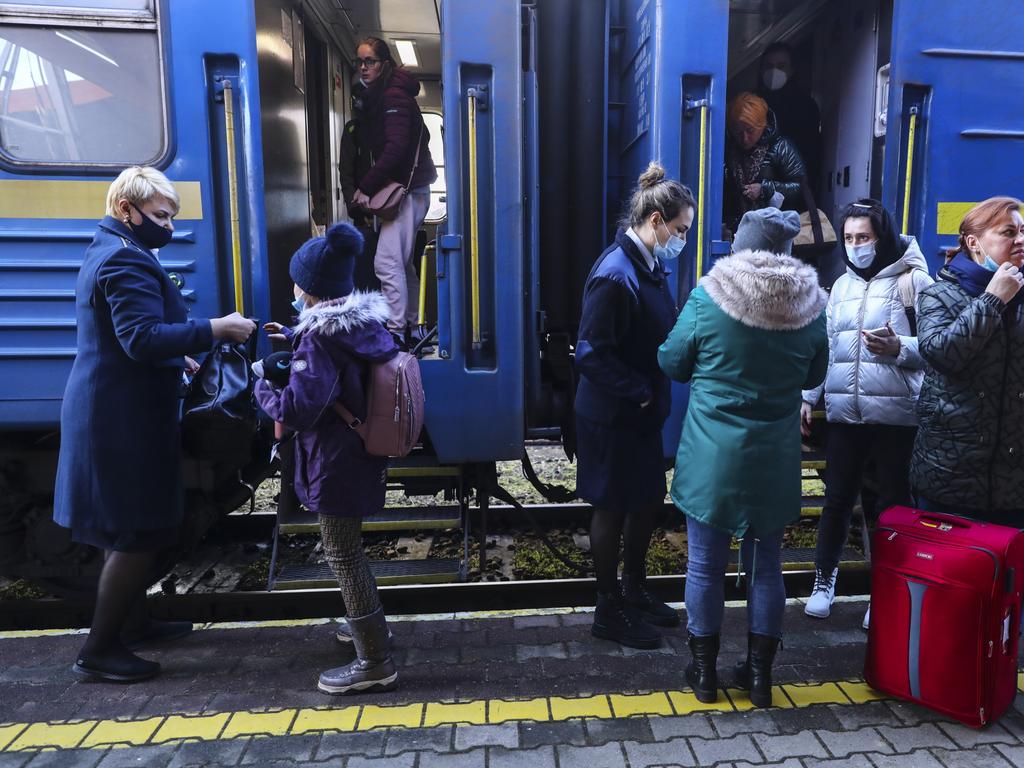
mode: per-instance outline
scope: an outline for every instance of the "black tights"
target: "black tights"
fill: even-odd
[[[83,655],[102,654],[112,651],[124,651],[119,637],[129,616],[140,610],[144,610],[144,601],[146,588],[152,583],[154,570],[157,560],[158,552],[139,552],[135,553],[108,551],[98,584],[96,603],[90,632],[82,650]]]
[[[598,591],[605,594],[614,594],[618,592],[617,570],[619,561],[620,541],[623,541],[623,573],[633,576],[642,576],[645,572],[645,563],[652,533],[656,525],[661,504],[647,508],[634,510],[628,514],[623,510],[615,510],[601,507],[595,509],[592,515],[590,530],[590,543],[594,560]]]

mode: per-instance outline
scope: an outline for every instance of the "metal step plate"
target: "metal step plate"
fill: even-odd
[[[823,507],[824,499],[819,496],[803,496],[801,500],[801,518],[816,518],[821,516]]]
[[[803,451],[801,455],[801,469],[822,470],[825,468],[825,454],[823,450],[814,450],[812,451]]]
[[[362,531],[410,531],[461,528],[461,518],[458,506],[437,506],[435,507],[400,507],[384,509],[380,514],[364,517],[362,523]],[[286,523],[283,519],[278,530],[283,535],[319,533],[320,526],[316,515],[303,511],[301,515],[290,516]]]
[[[783,572],[811,570],[815,570],[815,548],[784,548],[781,553],[782,567]],[[846,547],[842,552],[839,565],[840,571],[860,570],[869,568],[870,564],[859,551]],[[738,550],[734,549],[730,551],[729,563],[734,566],[738,560]]]
[[[456,559],[426,559],[413,560],[371,561],[370,566],[378,585],[383,586],[445,583],[458,581],[460,560]],[[285,566],[273,584],[275,590],[314,589],[337,587],[337,581],[329,566],[324,563]]]

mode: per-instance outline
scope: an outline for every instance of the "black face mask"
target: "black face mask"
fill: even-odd
[[[161,248],[167,245],[172,239],[172,232],[154,221],[134,204],[129,204],[139,213],[142,221],[139,225],[128,223],[138,241],[145,247],[151,250]]]

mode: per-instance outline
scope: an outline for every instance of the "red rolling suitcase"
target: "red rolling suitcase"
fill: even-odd
[[[1022,588],[1024,584],[1024,532],[1018,529],[984,523],[954,515],[932,513],[896,506],[883,512],[872,538],[872,576],[871,617],[865,666],[866,683],[878,690],[928,707],[976,728],[996,720],[1013,703],[1017,687],[1017,662]]]

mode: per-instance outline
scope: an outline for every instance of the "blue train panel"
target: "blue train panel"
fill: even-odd
[[[884,202],[896,212],[905,232],[917,236],[934,272],[942,263],[941,248],[955,245],[961,216],[975,203],[995,195],[1021,196],[1024,161],[1024,124],[1013,96],[1024,82],[1024,19],[1017,6],[1011,11],[1005,0],[899,0],[894,7],[892,62],[887,128],[884,186]]]
[[[55,28],[29,23],[0,27],[0,48],[14,46],[20,62],[55,74],[37,82],[16,72],[8,98],[24,106],[23,114],[7,115],[23,123],[21,133],[5,132],[5,145],[0,145],[0,429],[52,428],[57,422],[64,385],[75,353],[74,286],[83,253],[103,212],[107,186],[125,164],[152,161],[175,182],[183,201],[173,241],[159,254],[163,265],[184,280],[183,291],[194,316],[219,316],[234,308],[230,262],[224,81],[232,81],[245,312],[268,317],[260,133],[258,85],[256,78],[252,2],[230,0],[213,4],[192,0],[165,1],[158,8],[159,24],[105,22],[103,30],[81,23],[69,12],[69,26]],[[119,143],[118,135],[140,130],[137,111],[152,102],[164,116],[162,132],[150,143]]]
[[[427,400],[426,425],[439,458],[449,463],[519,458],[522,454],[524,437],[524,240],[521,6],[518,0],[493,0],[485,4],[470,0],[446,0],[442,6],[443,69],[448,220],[446,233],[439,236],[437,261],[439,357],[421,361]]]
[[[671,285],[679,307],[718,254],[728,253],[728,244],[720,242],[724,152],[729,6],[728,0],[708,0],[699,3],[650,0],[625,0],[619,9],[625,30],[621,61],[616,62],[620,96],[625,106],[618,157],[628,195],[629,187],[652,159],[661,161],[669,177],[679,179],[693,191],[699,205],[686,247],[676,265]],[[674,456],[688,399],[688,386],[673,383],[673,408],[663,434],[665,456]]]

